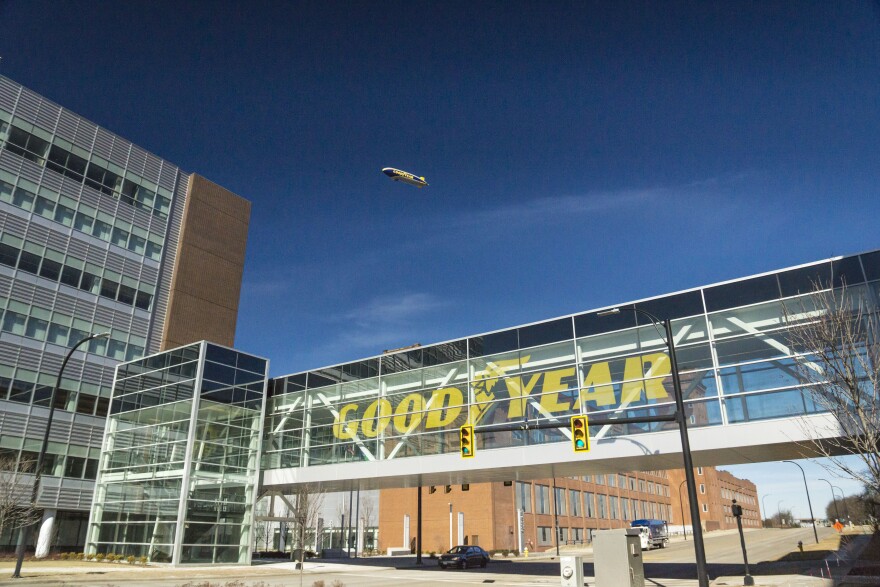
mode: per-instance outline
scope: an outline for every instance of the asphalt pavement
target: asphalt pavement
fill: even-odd
[[[11,563],[0,563],[0,585],[89,587],[204,587],[206,583],[212,587],[311,587],[322,580],[325,586],[374,587],[393,585],[435,586],[491,584],[515,587],[559,585],[559,561],[554,552],[533,554],[528,558],[494,559],[486,569],[440,570],[435,559],[424,557],[424,566],[416,567],[414,557],[377,557],[337,561],[317,560],[308,561],[302,573],[290,562],[267,562],[248,567],[239,566],[143,567],[104,563],[67,563],[60,561],[25,564],[22,580],[8,579],[12,570]],[[818,577],[822,561],[788,562],[773,560],[797,549],[797,540],[814,540],[810,529],[756,530],[745,533],[755,584],[782,587],[831,587],[831,581]],[[666,549],[659,549],[644,553],[647,587],[697,587],[692,541],[677,539]],[[742,585],[743,564],[738,534],[734,532],[714,532],[706,535],[705,542],[712,586]],[[564,548],[562,554],[578,554],[584,557],[585,584],[594,587],[592,552],[589,548]]]

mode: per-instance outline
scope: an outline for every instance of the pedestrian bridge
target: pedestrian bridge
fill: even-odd
[[[596,311],[387,355],[272,380],[263,435],[262,488],[281,491],[301,483],[320,483],[329,490],[424,486],[580,475],[617,471],[682,468],[679,428],[673,421],[590,426],[592,452],[574,454],[568,424],[571,416],[584,413],[596,420],[664,415],[674,413],[670,360],[664,334],[652,323],[627,312],[604,319]],[[792,341],[792,332],[823,315],[804,294],[785,296],[786,271],[640,302],[632,306],[670,317],[695,465],[715,466],[816,456],[809,440],[839,437],[838,425],[814,400],[811,391],[818,367]],[[480,429],[475,458],[459,457],[458,432],[467,423]],[[848,288],[851,294],[876,300],[878,281]],[[559,424],[559,429],[508,430],[510,423]],[[833,272],[834,260],[828,265],[817,265],[792,271]],[[731,308],[732,300],[755,302]]]
[[[336,464],[267,469],[263,477],[263,489],[283,491],[301,483],[319,483],[330,491],[457,484],[573,476],[640,470],[655,470],[683,468],[679,430],[593,439],[590,453],[573,453],[570,441],[518,447],[478,449],[475,458],[465,460],[455,453],[394,459],[350,461]],[[838,425],[833,418],[824,414],[800,418],[788,418],[690,429],[690,441],[695,466],[715,466],[820,456],[810,444],[820,430],[831,431]]]

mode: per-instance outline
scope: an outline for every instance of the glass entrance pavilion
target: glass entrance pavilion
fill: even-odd
[[[268,361],[210,343],[201,342],[118,365],[102,449],[100,470],[89,525],[86,553],[147,557],[151,562],[178,563],[249,563],[253,528],[252,513],[256,497]]]

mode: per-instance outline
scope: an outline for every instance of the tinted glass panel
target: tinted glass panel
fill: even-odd
[[[868,280],[875,280],[880,279],[880,251],[875,251],[877,252],[868,253],[861,256],[862,263]]]
[[[636,321],[635,312],[627,310],[622,310],[617,314],[612,314],[604,316],[599,316],[594,312],[579,315],[575,316],[575,331],[578,338],[586,336],[636,327]]]
[[[41,268],[40,275],[45,278],[57,281],[59,277],[62,265],[55,261],[48,259],[44,259]]]
[[[0,263],[13,267],[15,267],[17,263],[19,253],[19,249],[6,244],[0,243]]]
[[[654,315],[661,320],[679,318],[701,314],[703,310],[702,296],[700,291],[693,291],[657,299],[640,302],[635,306],[647,311]],[[639,317],[639,324],[644,323],[645,317]]]
[[[361,379],[374,377],[378,375],[379,367],[379,359],[368,359],[341,366],[344,373],[345,374],[356,379]]]
[[[238,368],[257,373],[262,375],[265,371],[266,365],[266,361],[263,359],[242,354],[238,354]]]
[[[37,255],[26,251],[22,251],[19,261],[18,268],[25,271],[35,274],[38,272],[38,269],[41,258]]]
[[[832,262],[832,270],[834,286],[839,287],[845,285],[855,285],[864,281],[858,257],[849,257]]]
[[[569,340],[573,338],[572,320],[569,317],[548,322],[524,327],[519,329],[519,342],[520,348],[526,348],[565,340]]]
[[[467,346],[467,340],[464,339],[423,348],[423,361],[425,366],[429,366],[462,360],[466,358]]]
[[[711,312],[723,309],[736,307],[779,298],[779,288],[775,274],[750,279],[743,281],[708,288],[704,290],[707,311]]]
[[[221,365],[216,363],[206,362],[204,368],[203,378],[207,379],[225,384],[231,386],[235,384],[235,369]]]
[[[387,374],[401,372],[422,367],[422,352],[420,348],[415,350],[388,355],[381,357],[381,363],[382,373]]]
[[[518,347],[518,334],[516,329],[503,331],[469,339],[470,351],[471,357],[476,357],[501,353],[517,349]]]
[[[207,360],[212,361],[226,365],[232,366],[236,366],[237,353],[231,350],[209,344],[207,347],[206,358]]]
[[[791,296],[813,292],[817,287],[826,288],[830,283],[831,271],[831,267],[830,263],[823,263],[823,264],[786,271],[778,275],[783,296]]]
[[[337,381],[317,372],[309,372],[308,375],[308,387],[313,388],[322,387],[335,384]]]

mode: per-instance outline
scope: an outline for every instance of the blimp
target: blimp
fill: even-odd
[[[400,181],[421,188],[429,185],[427,184],[424,177],[420,177],[410,173],[394,168],[388,167],[382,169],[382,172],[395,181]]]

